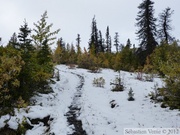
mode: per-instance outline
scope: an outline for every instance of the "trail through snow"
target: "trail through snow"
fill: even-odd
[[[76,88],[77,90],[75,94],[74,95],[73,100],[70,106],[69,105],[69,110],[66,114],[68,121],[69,124],[72,125],[73,125],[73,129],[74,133],[73,131],[72,135],[87,135],[86,131],[85,131],[82,126],[82,122],[79,118],[78,120],[78,116],[80,115],[81,106],[81,102],[79,102],[82,95],[82,90],[84,83],[84,77],[78,74],[76,74],[72,72],[71,73],[73,74],[77,76],[78,76],[78,77],[80,81],[79,85]],[[69,135],[71,135],[70,133]]]
[[[25,135],[96,135],[122,135],[125,128],[180,128],[180,112],[177,110],[169,110],[169,108],[160,108],[161,104],[152,102],[148,96],[150,92],[154,91],[154,85],[157,83],[160,88],[164,85],[162,80],[156,77],[153,82],[140,81],[135,79],[137,75],[134,73],[125,72],[121,71],[121,76],[125,89],[123,92],[111,92],[112,87],[110,84],[119,73],[109,69],[103,69],[102,72],[97,74],[88,72],[88,70],[82,69],[68,69],[68,67],[64,65],[55,66],[60,70],[60,81],[56,81],[56,83],[51,85],[53,92],[48,94],[38,94],[31,99],[33,104],[27,108],[15,109],[15,114],[8,122],[9,116],[7,115],[0,117],[0,127],[4,127],[6,121],[10,128],[17,129],[19,123],[25,120],[33,127],[32,129],[27,131]],[[98,78],[102,76],[105,80],[105,84],[104,88],[94,87],[92,83],[94,78]],[[34,124],[29,120],[38,118],[42,119],[49,116],[47,125],[40,121]],[[129,88],[133,89],[135,101],[127,101]],[[112,103],[115,104],[113,108],[111,107]]]

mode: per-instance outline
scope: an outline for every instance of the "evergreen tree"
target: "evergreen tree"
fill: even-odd
[[[170,34],[169,31],[173,30],[172,29],[171,24],[170,26],[171,20],[172,19],[170,19],[174,11],[170,10],[172,9],[168,7],[168,8],[165,9],[159,16],[160,20],[159,18],[159,29],[158,33],[159,37],[161,40],[162,41],[166,41],[164,42],[169,43],[171,41],[173,41],[173,39]]]
[[[50,49],[48,44],[48,40],[47,39],[43,41],[45,42],[42,43],[42,47],[40,51],[38,53],[38,62],[40,65],[44,65],[47,64],[52,61],[52,56],[51,58],[52,53],[51,55],[51,49]]]
[[[99,43],[98,41],[99,47],[99,52],[104,52],[105,47],[104,49],[104,42],[103,44],[104,41],[103,40],[101,31],[99,29]]]
[[[132,45],[130,39],[128,39],[126,45],[126,47],[131,48]]]
[[[117,31],[115,34],[114,41],[114,45],[116,48],[116,52],[119,52],[119,36]]]
[[[75,63],[78,64],[79,64],[79,62],[81,58],[82,54],[83,55],[80,45],[81,40],[80,35],[81,34],[78,34],[76,40],[76,48],[77,50]]]
[[[111,53],[111,38],[109,32],[109,26],[107,26],[106,33],[106,44],[107,50],[106,51],[110,53]]]
[[[128,101],[134,101],[135,99],[134,98],[134,94],[132,89],[131,87],[128,93]]]
[[[76,43],[77,41],[76,45],[77,49],[77,54],[80,54],[81,52],[80,47],[81,37],[80,39],[80,34],[77,34]]]
[[[146,57],[152,53],[155,48],[157,44],[156,39],[155,41],[156,31],[156,26],[155,21],[156,23],[156,18],[154,18],[154,13],[153,4],[155,3],[150,0],[143,0],[143,2],[137,7],[141,10],[138,13],[137,19],[136,17],[137,22],[136,24],[139,29],[136,33],[140,42],[140,46],[138,50],[139,60],[140,58],[141,65],[144,65],[145,63]]]
[[[35,66],[37,66],[35,74],[35,77],[34,78],[37,83],[38,88],[37,91],[42,92],[46,92],[48,86],[48,82],[47,82],[50,77],[52,77],[53,73],[53,68],[52,57],[52,53],[50,48],[48,44],[48,40],[46,38],[42,44],[41,51],[40,49],[37,53],[37,57],[36,62],[37,60],[37,65]]]
[[[9,42],[8,45],[9,46],[11,46],[16,49],[20,49],[19,43],[18,42],[18,38],[16,34],[17,33],[13,33],[12,37],[11,37]]]
[[[97,54],[99,51],[99,42],[98,41],[99,37],[98,32],[96,20],[94,15],[93,21],[92,19],[92,24],[91,29],[92,29],[91,33],[91,37],[89,43],[89,48],[91,52],[92,50],[93,48],[94,50],[94,54]]]
[[[108,48],[110,48],[108,50],[110,51],[107,51],[111,53],[112,44],[112,40],[110,35],[110,43]]]
[[[62,36],[59,40],[58,38],[57,45],[60,46],[63,50],[67,49],[65,47],[65,43],[62,38]]]
[[[28,27],[28,25],[25,19],[24,24],[24,25],[20,27],[20,33],[18,35],[19,43],[21,51],[22,50],[25,52],[29,52],[27,51],[32,50],[32,43],[31,45],[32,40],[29,38],[31,31]]]
[[[18,43],[16,43],[17,41],[15,40],[17,40],[14,34],[13,41],[14,39],[13,44],[18,44],[19,48],[17,49],[20,50],[22,53],[22,57],[26,64],[28,64],[31,56],[30,56],[32,52],[34,49],[34,48],[31,42],[32,42],[32,39],[30,37],[31,31],[29,27],[28,26],[27,22],[25,21],[24,20],[24,25],[23,25],[19,28],[20,32],[18,34]]]
[[[69,54],[70,53],[71,47],[71,46],[68,42],[66,45],[66,50]]]
[[[35,66],[35,64],[33,60],[32,61],[34,47],[33,46],[31,42],[33,41],[30,39],[30,35],[31,31],[26,21],[24,21],[24,25],[21,26],[19,30],[21,31],[18,34],[18,42],[19,48],[17,49],[21,52],[21,56],[23,60],[25,63],[22,67],[22,69],[18,77],[18,78],[20,82],[19,92],[19,96],[20,96],[25,100],[29,100],[29,97],[31,97],[33,93],[35,86],[34,79],[34,75],[33,77],[32,71],[34,70]]]

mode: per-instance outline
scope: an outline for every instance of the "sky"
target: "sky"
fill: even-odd
[[[60,32],[58,33],[57,38],[63,38],[66,43],[70,43],[76,44],[77,33],[81,35],[81,47],[88,47],[88,43],[90,36],[91,30],[91,26],[92,18],[95,16],[97,24],[97,28],[102,31],[103,37],[105,37],[106,28],[109,26],[111,36],[113,41],[115,35],[115,31],[119,33],[119,37],[120,43],[125,44],[128,38],[131,40],[132,44],[136,44],[137,47],[139,42],[137,39],[137,35],[134,33],[137,31],[137,27],[135,27],[136,19],[139,9],[137,8],[142,1],[143,0],[1,0],[0,9],[0,36],[2,40],[1,44],[6,45],[14,32],[18,33],[20,26],[24,24],[25,18],[30,28],[33,29],[34,27],[33,23],[37,23],[38,19],[39,21],[42,15],[46,10],[49,18],[47,20],[48,24],[53,23],[52,31],[60,28]],[[155,12],[155,17],[158,17],[158,14],[162,12],[166,7],[170,7],[175,12],[172,16],[172,22],[173,30],[171,34],[178,39],[180,39],[180,4],[180,0],[151,0],[155,2],[154,6]]]

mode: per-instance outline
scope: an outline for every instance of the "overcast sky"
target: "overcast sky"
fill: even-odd
[[[110,34],[113,39],[116,31],[118,32],[120,37],[119,38],[121,43],[125,44],[129,37],[132,43],[138,44],[137,38],[135,34],[137,27],[135,27],[136,20],[134,19],[137,17],[138,7],[142,0],[1,0],[0,9],[0,37],[2,37],[2,43],[7,45],[7,43],[14,32],[18,33],[20,25],[22,25],[25,18],[29,26],[32,30],[34,28],[33,23],[38,21],[46,9],[48,13],[48,22],[53,24],[53,30],[60,28],[61,30],[57,36],[58,38],[62,37],[66,43],[76,43],[76,39],[78,32],[81,36],[81,46],[87,48],[91,30],[91,25],[92,19],[95,14],[96,18],[97,24],[98,29],[102,31],[103,37],[105,37],[106,27],[109,26],[110,30]],[[172,35],[179,39],[180,39],[180,0],[152,0],[156,3],[154,5],[155,13],[155,17],[158,17],[158,14],[168,6],[175,11],[172,17],[172,24],[173,28]]]

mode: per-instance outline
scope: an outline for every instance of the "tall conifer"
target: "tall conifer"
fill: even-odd
[[[99,52],[99,36],[97,26],[96,20],[94,15],[94,17],[92,21],[91,31],[92,29],[91,34],[91,35],[89,43],[89,48],[91,53],[96,54]],[[93,51],[95,52],[92,52]]]
[[[171,36],[170,32],[172,29],[171,25],[170,22],[171,24],[171,19],[170,19],[174,11],[172,10],[170,9],[172,8],[167,7],[169,8],[167,8],[164,10],[163,11],[159,16],[160,20],[159,18],[159,29],[158,33],[159,37],[161,40],[162,41],[166,41],[164,42],[169,43],[171,41],[173,41],[173,37]]]
[[[106,33],[106,42],[107,50],[106,51],[110,53],[111,53],[111,38],[109,32],[109,26],[107,26]]]
[[[117,31],[115,34],[114,41],[114,45],[116,48],[116,52],[119,52],[119,36]]]
[[[153,8],[154,2],[153,2],[150,0],[143,0],[143,1],[138,7],[140,10],[136,19],[137,21],[136,26],[139,28],[137,32],[136,33],[140,42],[139,46],[140,46],[138,50],[138,54],[140,59],[141,65],[144,65],[145,63],[146,57],[152,53],[155,48],[157,44],[156,39],[155,41],[156,31],[156,18],[154,16],[154,10]]]

